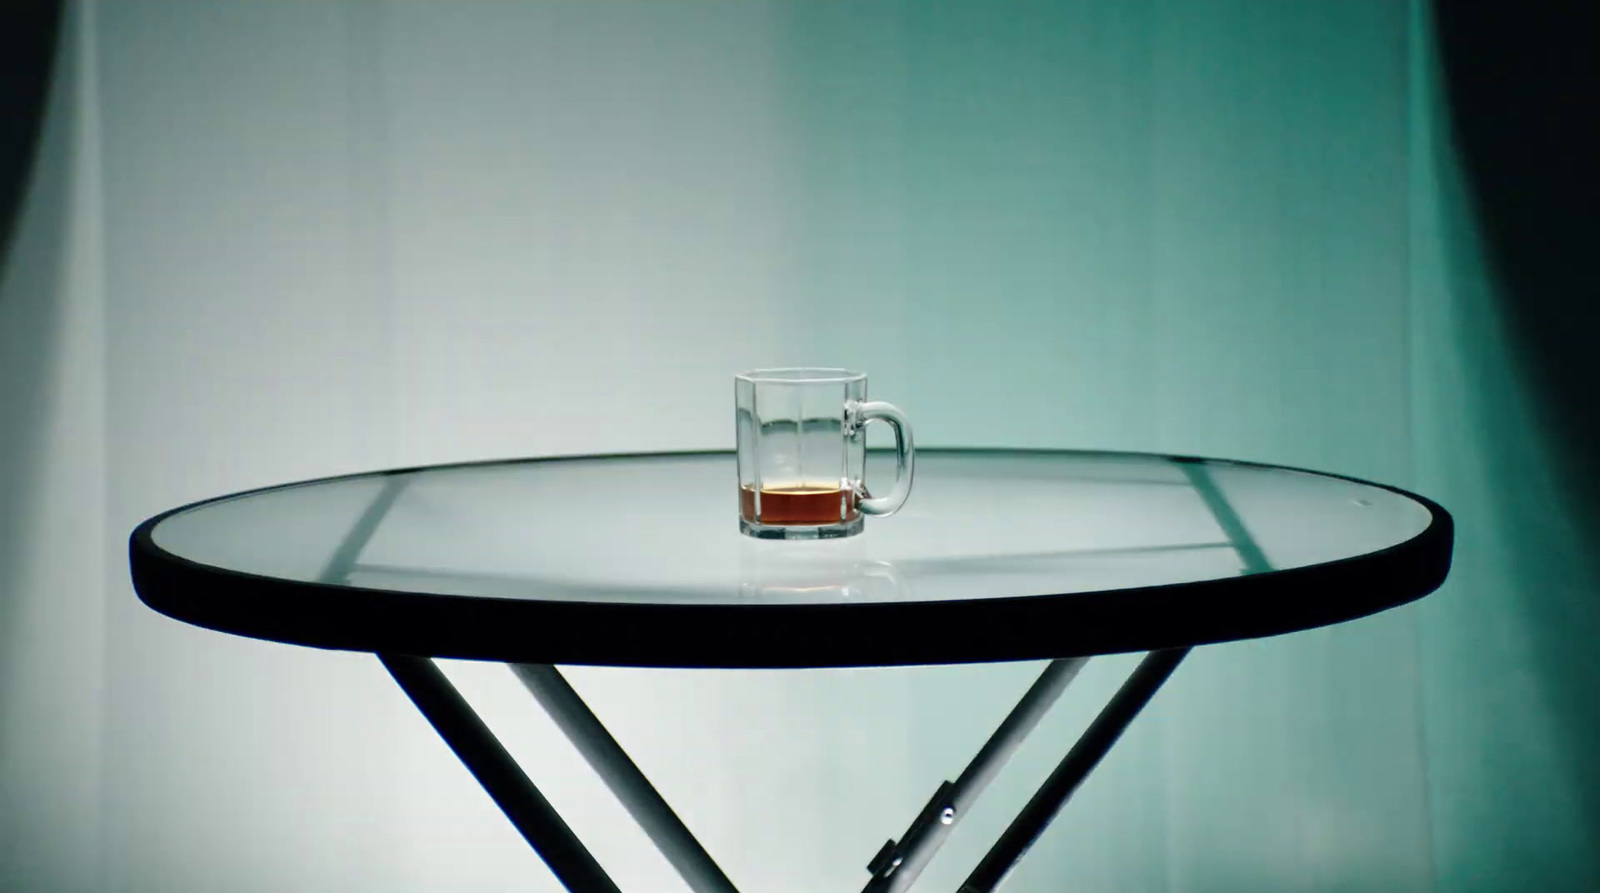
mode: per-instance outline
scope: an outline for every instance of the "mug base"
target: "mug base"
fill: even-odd
[[[860,533],[864,528],[864,515],[858,515],[854,519],[826,525],[788,525],[764,524],[749,521],[741,517],[739,521],[741,533],[759,539],[792,540],[808,540],[842,538]]]

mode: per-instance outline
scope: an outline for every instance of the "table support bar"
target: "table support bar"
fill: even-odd
[[[695,893],[738,893],[733,884],[557,669],[548,664],[511,664],[511,669],[533,695]]]
[[[944,782],[909,827],[899,842],[889,841],[868,866],[873,875],[862,893],[898,893],[910,887],[941,846],[953,827],[966,813],[1087,662],[1087,657],[1053,660],[993,733],[954,783]]]
[[[990,893],[1039,837],[1062,807],[1191,649],[1185,647],[1152,652],[1145,657],[1017,817],[988,852],[959,889],[959,893]]]
[[[391,654],[378,654],[379,659],[418,708],[565,887],[573,893],[619,893],[619,889],[431,659]]]

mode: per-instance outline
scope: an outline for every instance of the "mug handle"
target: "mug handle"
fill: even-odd
[[[894,430],[896,449],[896,474],[894,487],[886,497],[870,497],[863,480],[854,482],[860,512],[871,515],[889,515],[901,508],[911,490],[914,468],[914,446],[911,426],[904,413],[890,402],[869,401],[850,404],[852,427],[865,426],[869,421],[880,420],[889,423]]]

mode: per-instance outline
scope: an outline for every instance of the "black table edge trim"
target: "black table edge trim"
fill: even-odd
[[[657,604],[544,601],[434,594],[285,580],[199,564],[163,550],[152,539],[153,528],[172,515],[214,502],[309,484],[478,466],[611,458],[663,458],[733,454],[728,449],[469,461],[338,475],[242,491],[173,508],[141,523],[129,538],[130,571],[137,596],[153,610],[190,624],[259,639],[330,649],[531,663],[657,667],[772,668],[911,665],[1027,660],[1174,648],[1288,633],[1363,617],[1416,600],[1440,587],[1451,569],[1454,520],[1442,506],[1413,492],[1349,476],[1250,461],[1133,452],[994,448],[935,448],[929,454],[1072,454],[1228,465],[1315,474],[1394,492],[1422,505],[1432,514],[1429,526],[1411,539],[1370,554],[1253,575],[1118,590],[948,601],[835,604]]]

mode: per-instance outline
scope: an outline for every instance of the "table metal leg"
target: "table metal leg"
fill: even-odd
[[[1152,652],[1146,656],[1057,767],[961,886],[958,893],[990,893],[1039,837],[1061,808],[1191,649],[1178,648]]]
[[[862,893],[899,893],[911,885],[944,842],[956,822],[965,815],[980,794],[1048,711],[1088,659],[1080,657],[1052,661],[997,728],[954,783],[944,781],[898,842],[889,840],[867,866],[873,875]]]
[[[556,668],[546,664],[510,664],[514,672],[695,893],[738,893],[733,884]]]
[[[379,654],[386,668],[567,889],[579,893],[619,893],[616,886],[430,658]],[[515,664],[513,670],[696,893],[738,893],[729,880],[557,670],[549,665]],[[951,827],[969,808],[1086,662],[1086,657],[1052,661],[954,783],[944,781],[898,843],[889,840],[869,866],[874,875],[863,893],[890,893],[908,888],[943,842]],[[1144,659],[962,885],[959,893],[990,893],[1020,859],[1190,650],[1182,648],[1153,652]]]
[[[397,682],[565,887],[574,893],[619,893],[618,888],[431,659],[381,653],[378,657]]]
[[[426,658],[379,654],[386,668],[568,890],[578,893],[618,893],[618,888],[432,661]],[[513,670],[695,893],[737,893],[734,886],[553,665],[513,663]],[[873,876],[862,893],[898,893],[911,886],[951,830],[1080,670],[1087,658],[1053,660],[954,783],[944,781],[899,841],[888,840],[868,866]],[[959,893],[990,893],[1021,858],[1191,649],[1177,648],[1149,653],[960,887]],[[1179,464],[1237,550],[1247,570],[1260,571],[1270,566],[1204,468],[1194,461]],[[389,481],[322,575],[325,580],[344,579],[356,556],[405,484],[403,476]]]

